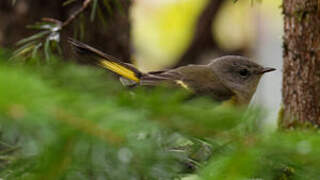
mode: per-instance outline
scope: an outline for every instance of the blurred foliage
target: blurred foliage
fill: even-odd
[[[35,58],[38,54],[39,49],[42,48],[45,55],[45,60],[49,62],[52,50],[57,50],[61,56],[62,52],[61,48],[59,44],[60,40],[60,32],[62,27],[57,23],[41,22],[27,27],[33,29],[41,31],[29,37],[25,38],[21,40],[16,43],[17,46],[21,46],[14,52],[14,54],[13,58],[17,57],[17,56],[29,58],[30,57]]]
[[[157,0],[153,1],[137,0],[132,3],[130,18],[132,31],[131,30],[133,49],[133,63],[143,71],[157,70],[169,67],[177,63],[178,59],[188,47],[193,37],[196,23],[199,16],[207,4],[209,0],[195,0],[173,1]],[[244,0],[240,1],[228,0],[218,14],[212,25],[214,36],[218,43],[219,47],[225,50],[236,50],[242,47],[250,47],[255,43],[256,25],[256,9],[253,5],[262,0]],[[45,56],[46,63],[50,61],[50,57],[54,54],[62,54],[61,41],[61,35],[65,28],[64,23],[69,20],[65,19],[58,20],[42,17],[42,21],[28,27],[39,32],[23,39],[17,43],[19,48],[15,51],[16,56],[29,58],[41,54]],[[73,38],[82,40],[89,35],[87,31],[91,23],[97,23],[101,29],[106,29],[107,32],[109,20],[108,16],[123,10],[122,4],[120,0],[88,0],[84,1],[76,0],[64,0],[61,4],[61,8],[74,8],[73,13],[76,13],[78,5],[82,3],[88,2],[83,11],[80,12],[72,22]],[[282,2],[275,0],[270,0],[257,5],[259,9],[266,9],[265,7]],[[110,48],[106,49],[110,54]],[[90,13],[84,14],[85,11]],[[270,17],[270,14],[265,15]],[[72,14],[70,17],[76,14]]]
[[[62,20],[56,19],[49,17],[38,17],[42,20],[32,25],[28,25],[27,28],[36,31],[36,33],[28,37],[22,39],[16,43],[17,49],[13,54],[14,54],[13,58],[19,57],[19,59],[29,60],[30,58],[35,59],[35,57],[43,54],[45,58],[43,58],[46,62],[50,62],[51,56],[56,55],[62,55],[63,51],[61,45],[61,39],[62,33],[70,24],[74,24],[73,34],[74,38],[83,39],[85,32],[85,28],[87,24],[91,23],[97,18],[105,29],[107,22],[107,16],[104,14],[111,14],[115,9],[120,12],[124,11],[122,5],[118,0],[100,0],[102,1],[94,0],[64,0],[61,4],[61,9],[64,6],[70,6],[78,2],[79,7],[72,12],[67,19]],[[84,13],[87,8],[90,9],[90,17],[88,22],[84,17]],[[114,2],[117,6],[112,8],[110,4]],[[106,9],[108,11],[103,14],[102,8]],[[15,5],[16,0],[11,2]]]
[[[36,60],[31,60],[26,64],[22,64],[20,60],[7,62],[8,53],[0,52],[0,167],[0,177],[4,179],[189,179],[315,179],[319,177],[320,160],[318,156],[319,152],[320,134],[316,131],[302,131],[274,132],[266,131],[259,121],[264,114],[260,109],[250,109],[246,111],[221,106],[205,98],[189,99],[189,93],[163,87],[152,89],[125,89],[104,71],[96,68],[64,63],[57,61],[39,68]]]

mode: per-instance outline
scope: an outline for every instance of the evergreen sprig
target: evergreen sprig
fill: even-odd
[[[83,40],[85,28],[84,27],[87,22],[84,17],[84,12],[91,7],[90,22],[91,23],[94,21],[97,15],[102,24],[105,25],[107,24],[106,18],[107,19],[102,11],[100,6],[102,6],[110,13],[112,10],[109,3],[115,2],[117,6],[117,11],[122,11],[121,3],[116,0],[102,0],[100,4],[98,0],[84,0],[79,8],[74,11],[68,18],[62,21],[60,20],[48,17],[41,17],[41,21],[36,23],[32,25],[29,25],[26,27],[37,31],[38,32],[22,39],[16,43],[18,48],[13,54],[12,60],[19,56],[18,60],[28,60],[33,59],[40,54],[44,54],[45,58],[44,59],[46,63],[51,62],[53,55],[57,54],[61,56],[63,52],[61,45],[61,34],[66,28],[68,26],[75,22],[80,25],[74,27],[74,36],[79,35]],[[67,6],[79,1],[80,0],[65,0],[60,6]],[[12,3],[14,4],[17,2],[13,0]]]
[[[0,178],[7,179],[315,179],[319,177],[320,159],[318,159],[320,138],[318,131],[297,131],[279,132],[261,131],[259,124],[261,117],[260,110],[252,110],[245,112],[227,107],[222,107],[205,98],[188,99],[189,93],[163,87],[152,89],[126,89],[122,87],[106,72],[95,68],[65,63],[54,63],[37,68],[33,65],[8,64],[3,61],[7,55],[0,59],[0,120],[1,124],[0,149]]]

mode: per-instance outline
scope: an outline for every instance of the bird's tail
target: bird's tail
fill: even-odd
[[[69,39],[70,44],[72,44],[75,51],[80,57],[80,58],[84,58],[90,63],[96,64],[117,74],[124,78],[136,82],[134,83],[139,83],[143,73],[141,72],[130,64],[124,63],[120,60],[110,55],[104,53],[90,46],[79,41],[73,39]]]

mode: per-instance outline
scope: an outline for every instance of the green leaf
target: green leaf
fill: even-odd
[[[103,0],[103,3],[107,10],[108,14],[112,14],[113,12],[111,7],[108,1],[109,0]]]
[[[52,44],[52,49],[58,50],[57,51],[59,55],[62,55],[63,53],[62,48],[61,47],[59,43],[60,42],[54,41],[52,41],[51,46]]]
[[[84,39],[85,31],[85,24],[86,26],[85,21],[85,17],[82,13],[80,16],[79,27],[79,37],[81,40]]]
[[[41,38],[50,33],[50,31],[44,31],[37,33],[33,35],[23,39],[17,42],[16,45],[18,45],[18,46],[34,40]]]
[[[48,63],[50,60],[50,53],[51,55],[50,48],[50,40],[48,37],[45,42],[44,49],[45,58]]]
[[[97,7],[98,5],[98,0],[93,0],[92,8],[90,17],[90,21],[94,21],[96,14]]]
[[[41,41],[40,43],[39,43],[33,48],[32,57],[33,58],[35,58],[37,54],[39,49],[42,45]]]
[[[108,23],[107,23],[104,13],[103,13],[101,8],[98,6],[97,12],[99,20],[102,22],[103,27],[106,27]]]
[[[46,22],[37,22],[37,23],[30,25],[25,26],[29,29],[33,29],[42,30],[40,29],[45,30],[49,30],[57,26],[55,25],[57,24],[54,24]]]
[[[118,11],[123,15],[125,15],[124,8],[120,1],[115,1],[116,6]]]
[[[63,6],[66,6],[73,3],[77,1],[78,0],[65,0],[67,1],[63,2]]]
[[[36,42],[32,41],[34,42],[31,42],[27,43],[19,48],[13,52],[13,57],[11,58],[14,58],[18,56],[21,56],[31,51],[34,47]]]

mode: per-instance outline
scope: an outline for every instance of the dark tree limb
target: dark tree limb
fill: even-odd
[[[75,19],[89,6],[92,1],[93,0],[85,0],[82,4],[82,6],[80,8],[70,15],[68,19],[63,22],[62,27],[62,28],[68,25]]]
[[[199,17],[196,25],[194,34],[191,43],[185,52],[180,58],[176,66],[178,66],[190,64],[194,64],[203,63],[211,58],[214,58],[218,56],[234,54],[232,55],[242,55],[248,53],[248,47],[244,45],[244,46],[234,50],[226,50],[219,47],[218,43],[214,37],[212,31],[212,23],[215,21],[216,17],[224,2],[228,0],[209,0],[209,1],[205,8]]]
[[[224,1],[226,0],[210,0],[201,14],[198,19],[197,22],[193,38],[190,45],[187,49],[185,53],[183,54],[178,62],[178,66],[183,65],[190,64],[194,64],[203,53],[211,49],[218,49],[217,44],[212,35],[212,23],[216,16]]]

